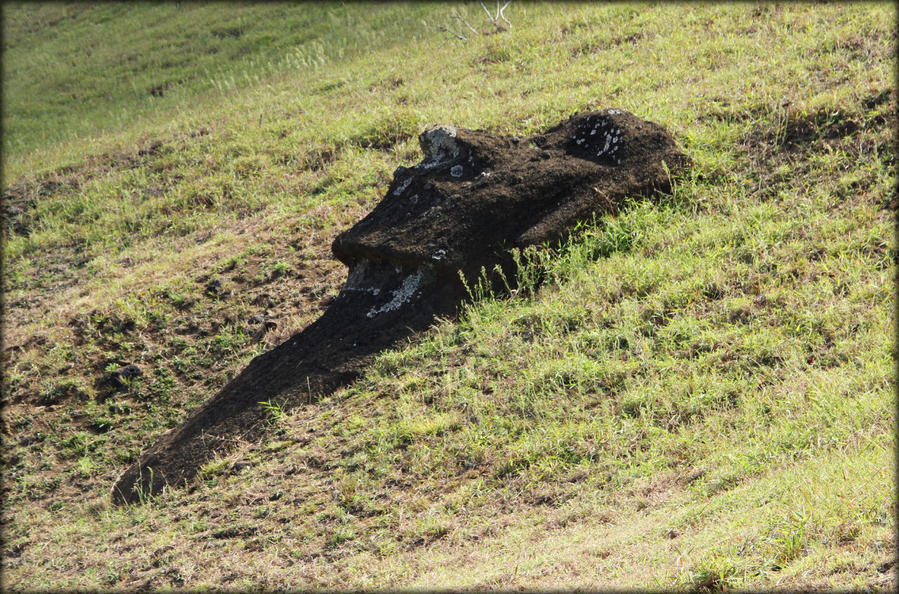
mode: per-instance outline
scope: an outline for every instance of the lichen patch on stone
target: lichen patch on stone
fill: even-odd
[[[398,309],[409,302],[421,285],[424,275],[423,269],[419,268],[415,273],[411,274],[405,278],[400,288],[392,292],[392,297],[390,301],[378,307],[372,307],[366,315],[368,318],[372,318],[379,314],[391,311]]]
[[[412,178],[408,178],[400,183],[394,191],[393,193],[396,197],[400,195],[408,188],[412,181]]]
[[[614,158],[616,163],[620,165],[620,158],[615,155],[622,146],[621,131],[608,116],[601,113],[585,120],[576,130],[572,140],[577,147],[597,157],[606,157],[610,159]],[[613,115],[612,110],[608,110],[606,114]]]
[[[460,153],[458,143],[456,142],[457,132],[455,128],[450,126],[441,126],[427,130],[420,135],[420,142],[425,158],[421,165],[426,169],[430,169],[444,163],[458,158]]]

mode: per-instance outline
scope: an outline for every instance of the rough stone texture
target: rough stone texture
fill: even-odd
[[[661,127],[619,110],[607,110],[576,116],[535,137],[518,140],[485,132],[442,127],[427,131],[419,137],[426,159],[414,168],[398,168],[385,197],[369,215],[334,241],[333,254],[350,267],[363,260],[387,261],[409,268],[427,266],[443,277],[457,277],[458,270],[475,275],[482,265],[495,264],[509,248],[526,246],[563,238],[578,221],[589,219],[592,214],[615,212],[625,196],[648,195],[669,189],[669,181],[662,162],[674,173],[686,165],[686,157],[679,152],[672,138]]]
[[[180,485],[191,479],[205,462],[227,450],[236,438],[257,439],[265,429],[267,412],[259,402],[279,401],[288,409],[333,391],[356,378],[376,353],[428,327],[436,317],[454,315],[466,295],[459,273],[474,281],[482,267],[511,266],[508,250],[563,239],[577,222],[617,211],[626,197],[651,196],[670,190],[670,175],[683,170],[690,163],[664,128],[621,110],[611,109],[573,116],[542,134],[520,139],[474,130],[440,127],[425,131],[419,138],[425,158],[416,167],[398,167],[384,199],[358,224],[338,236],[331,247],[336,257],[350,268],[344,288],[321,318],[286,342],[251,361],[247,368],[179,427],[164,435],[121,476],[112,491],[115,502],[137,501],[140,493],[156,493],[165,485]]]

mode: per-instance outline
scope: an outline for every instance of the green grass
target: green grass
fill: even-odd
[[[376,48],[382,49],[423,34],[413,30],[420,17],[427,14],[426,7],[394,4],[361,10],[362,6],[305,4],[256,6],[236,3],[141,3],[127,5],[105,4],[86,6],[80,3],[8,4],[4,12],[4,43],[7,111],[4,115],[4,154],[39,150],[51,144],[107,130],[117,130],[154,113],[189,110],[199,95],[215,97],[214,101],[245,88],[265,85],[272,76],[312,76],[335,60],[350,58]],[[121,45],[108,42],[110,33],[125,40]]]
[[[7,588],[397,587],[774,588],[892,588],[895,517],[894,237],[895,165],[895,7],[889,4],[809,5],[513,4],[506,10],[514,29],[462,43],[433,29],[451,24],[452,5],[142,5],[138,7],[43,5],[5,6],[5,206],[16,208],[4,246],[4,583]],[[119,472],[150,442],[216,391],[251,359],[314,320],[343,282],[344,272],[328,255],[329,241],[377,204],[395,167],[421,158],[415,137],[428,124],[445,123],[521,135],[537,131],[577,110],[618,106],[668,127],[697,164],[661,202],[636,201],[617,217],[585,222],[566,243],[522,254],[521,291],[504,299],[480,292],[458,321],[441,321],[422,339],[381,355],[362,379],[321,402],[287,413],[272,401],[270,437],[208,463],[193,488],[166,491],[141,505],[111,508],[107,492]],[[105,382],[106,374],[132,362],[144,372],[118,391]],[[477,4],[459,6],[472,23],[480,24]],[[275,329],[252,321],[258,314],[277,320]],[[146,90],[174,80],[159,98]],[[48,57],[71,54],[75,67]],[[117,56],[135,56],[133,73]]]

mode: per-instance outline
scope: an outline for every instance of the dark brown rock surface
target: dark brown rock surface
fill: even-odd
[[[576,115],[539,135],[521,139],[450,127],[433,128],[419,136],[425,159],[413,168],[398,167],[384,199],[364,219],[335,239],[331,250],[350,269],[344,288],[321,318],[273,350],[253,359],[246,369],[176,429],[164,435],[120,477],[112,492],[117,502],[136,502],[141,494],[157,493],[165,484],[176,486],[191,480],[206,461],[227,451],[237,438],[256,439],[265,431],[267,414],[262,402],[278,401],[287,409],[331,392],[355,379],[378,352],[430,326],[437,316],[455,315],[466,294],[458,272],[473,280],[483,267],[510,266],[509,250],[564,238],[578,222],[617,211],[628,197],[651,197],[670,190],[670,175],[682,171],[690,162],[663,128],[624,111],[612,109]]]
[[[563,238],[577,222],[590,218],[592,214],[614,212],[625,196],[651,195],[656,190],[668,191],[669,181],[662,162],[673,172],[681,169],[687,161],[665,129],[620,110],[606,110],[573,117],[538,136],[518,140],[485,132],[442,127],[427,131],[419,137],[426,159],[411,169],[399,167],[384,199],[363,220],[337,238],[332,248],[335,256],[350,267],[362,260],[387,261],[409,267],[428,265],[441,274],[456,277],[457,271],[476,272],[481,265],[492,264],[510,247],[522,247]]]

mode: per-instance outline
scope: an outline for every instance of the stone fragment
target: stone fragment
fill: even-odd
[[[110,373],[108,377],[109,383],[118,389],[124,388],[128,385],[128,381],[132,379],[143,375],[142,371],[136,364],[129,364]]]

